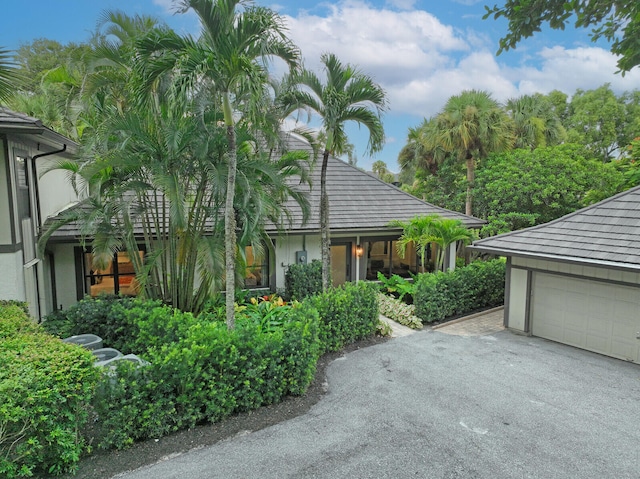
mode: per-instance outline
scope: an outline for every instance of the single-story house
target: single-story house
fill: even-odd
[[[118,252],[107,270],[99,270],[93,266],[91,256],[80,245],[80,232],[77,225],[69,224],[59,229],[47,242],[45,258],[36,258],[37,233],[43,224],[65,209],[79,203],[64,172],[54,170],[42,175],[50,165],[77,149],[73,142],[42,126],[38,119],[0,109],[0,140],[2,147],[0,159],[0,209],[0,253],[0,267],[11,272],[0,277],[0,299],[27,300],[34,316],[41,317],[56,308],[66,308],[85,296],[103,293],[136,294],[133,268],[126,252]],[[407,220],[417,215],[437,214],[447,218],[460,219],[468,228],[480,228],[484,221],[426,203],[381,180],[336,158],[329,158],[327,181],[330,209],[332,276],[335,284],[366,279],[376,279],[377,273],[406,275],[419,272],[416,251],[409,249],[402,259],[395,247],[402,230],[386,226],[392,220]],[[290,264],[320,259],[319,193],[320,167],[311,172],[312,187],[307,190],[311,208],[311,217],[303,225],[301,209],[291,201],[289,222],[284,234],[271,225],[266,228],[272,241],[263,257],[254,256],[250,246],[246,250],[247,264],[245,284],[247,288],[263,288],[273,291],[284,286],[285,271]],[[299,135],[287,134],[289,149],[311,149],[308,143]],[[455,267],[455,247],[451,247],[448,259],[448,267]]]
[[[512,330],[548,339],[636,363],[640,363],[640,187],[636,187],[605,200],[545,224],[476,241],[470,248],[479,251],[507,257],[505,304],[505,326]]]

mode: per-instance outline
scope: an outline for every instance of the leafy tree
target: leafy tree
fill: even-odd
[[[15,91],[16,87],[20,81],[20,77],[18,75],[14,64],[10,59],[9,51],[0,48],[0,103],[9,100]]]
[[[563,142],[566,138],[566,132],[560,120],[553,110],[553,105],[547,98],[540,94],[534,94],[508,100],[505,108],[514,122],[515,147],[535,149],[537,147],[551,146]]]
[[[388,183],[391,183],[395,181],[395,175],[389,171],[387,166],[385,162],[381,160],[376,160],[372,165],[372,170],[375,175],[380,179]]]
[[[548,24],[551,28],[563,30],[569,22],[574,22],[575,28],[592,27],[592,41],[604,38],[611,43],[611,52],[620,57],[617,64],[620,72],[624,74],[640,63],[640,51],[637,40],[640,36],[640,10],[637,0],[622,0],[618,1],[608,0],[507,0],[502,6],[486,7],[485,19],[492,16],[496,19],[503,17],[509,21],[508,33],[500,40],[499,53],[515,48],[522,39],[530,37],[536,32],[540,32],[543,25]]]
[[[353,121],[364,126],[369,132],[368,152],[372,153],[380,150],[384,143],[384,129],[379,115],[386,107],[386,100],[384,91],[373,79],[349,64],[343,65],[334,54],[323,54],[321,60],[326,76],[326,84],[322,82],[314,72],[307,70],[293,76],[290,80],[293,87],[288,95],[281,99],[286,110],[292,112],[302,108],[307,108],[321,117],[323,132],[326,138],[321,169],[321,198],[320,205],[321,249],[323,268],[322,274],[324,291],[329,287],[330,275],[330,256],[329,252],[330,236],[329,213],[329,200],[326,188],[327,165],[329,156],[343,154],[348,145],[348,140],[344,128],[346,122]]]
[[[589,150],[603,161],[609,161],[620,148],[628,145],[632,138],[625,138],[626,107],[624,103],[619,100],[608,84],[593,90],[577,90],[570,103],[571,115],[569,119],[569,141],[586,145]]]
[[[476,212],[480,217],[494,221],[506,223],[511,227],[517,228],[531,225],[531,219],[535,219],[535,224],[545,223],[574,211],[588,204],[587,192],[605,189],[618,181],[618,174],[601,162],[592,158],[582,145],[565,144],[553,147],[539,148],[532,150],[520,149],[490,156],[479,168],[477,173]],[[495,225],[490,227],[504,232],[504,226]],[[506,216],[514,213],[527,216]]]
[[[202,28],[201,36],[197,39],[188,36],[182,37],[169,30],[156,32],[142,40],[139,45],[143,53],[143,74],[147,78],[146,89],[153,89],[160,77],[167,74],[175,74],[175,90],[190,93],[204,89],[220,97],[223,114],[223,121],[227,131],[227,152],[228,170],[225,209],[226,319],[229,329],[235,326],[234,292],[236,284],[235,266],[236,256],[236,217],[234,208],[237,167],[236,115],[241,107],[242,101],[263,95],[268,82],[265,62],[272,57],[282,58],[292,69],[298,67],[299,51],[285,36],[282,18],[271,9],[254,5],[250,2],[238,0],[184,0],[180,3],[182,12],[192,9],[198,15]]]
[[[487,92],[472,90],[467,90],[456,96],[451,97],[436,118],[432,133],[436,137],[431,142],[440,145],[445,151],[453,153],[457,159],[466,164],[467,174],[467,193],[465,205],[465,211],[467,215],[472,215],[473,194],[476,162],[486,158],[489,153],[502,151],[511,147],[513,143],[512,122],[498,103]]]

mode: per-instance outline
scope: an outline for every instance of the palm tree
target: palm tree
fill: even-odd
[[[432,230],[433,240],[438,247],[436,266],[436,270],[444,270],[444,261],[447,248],[451,245],[455,245],[459,241],[466,243],[470,241],[474,238],[474,233],[465,227],[460,220],[448,218],[440,218],[432,224]]]
[[[464,226],[460,220],[441,217],[437,215],[429,215],[427,216],[417,216],[407,221],[396,220],[389,223],[389,226],[402,228],[403,232],[397,243],[397,249],[399,254],[404,257],[407,245],[413,242],[421,260],[421,270],[425,272],[425,260],[427,248],[434,242],[438,247],[435,265],[435,270],[443,270],[445,254],[448,247],[458,241],[467,242],[474,238],[474,234]]]
[[[0,48],[0,102],[6,102],[11,98],[15,91],[20,79],[16,71],[15,64],[10,59],[9,51],[2,48]]]
[[[456,96],[452,96],[435,119],[433,143],[441,146],[444,150],[455,154],[459,160],[466,162],[467,176],[467,191],[465,209],[466,215],[472,215],[472,201],[476,162],[485,158],[489,153],[502,151],[511,147],[513,143],[512,122],[500,105],[485,91],[467,90]]]
[[[527,148],[532,150],[538,147],[553,146],[558,144],[566,139],[566,132],[559,117],[557,116],[551,103],[546,97],[540,94],[525,95],[507,101],[506,110],[514,121],[515,148]]]
[[[410,243],[414,244],[421,262],[421,272],[425,273],[425,261],[427,254],[427,249],[434,240],[433,228],[434,222],[441,218],[436,215],[429,215],[427,216],[417,216],[408,221],[395,220],[389,223],[389,227],[399,227],[404,230],[397,242],[397,249],[399,254],[404,258],[406,252],[406,248]]]
[[[329,246],[330,242],[329,201],[326,185],[328,159],[330,155],[341,155],[350,148],[345,129],[345,123],[353,121],[365,127],[369,131],[368,153],[373,153],[380,150],[384,143],[384,129],[379,115],[386,107],[386,100],[384,90],[368,76],[349,64],[343,65],[334,54],[322,54],[321,59],[326,77],[324,85],[314,72],[305,70],[290,79],[293,89],[282,100],[287,111],[292,112],[301,108],[308,108],[322,118],[322,131],[326,137],[321,168],[321,186],[320,217],[323,290],[328,289],[330,280],[330,261]]]
[[[200,20],[202,31],[198,40],[189,36],[181,37],[173,32],[164,30],[148,36],[139,43],[143,61],[141,65],[146,81],[146,90],[152,90],[161,76],[171,72],[175,77],[175,89],[177,93],[192,93],[207,90],[221,97],[221,104],[227,135],[227,153],[228,171],[226,192],[225,213],[226,321],[230,330],[235,324],[235,291],[236,224],[234,206],[237,164],[236,116],[243,102],[252,96],[262,96],[268,80],[265,62],[271,57],[281,58],[292,68],[298,68],[299,50],[286,38],[284,25],[280,16],[270,9],[253,5],[252,2],[240,0],[184,0],[180,3],[182,13],[192,8]]]

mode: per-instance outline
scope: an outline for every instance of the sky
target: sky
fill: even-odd
[[[373,156],[367,155],[367,132],[351,124],[347,130],[350,140],[354,144],[359,166],[368,169],[375,160],[383,160],[392,171],[398,171],[397,155],[406,142],[408,129],[437,114],[450,97],[469,89],[485,90],[501,103],[521,95],[561,90],[570,96],[578,89],[594,89],[606,83],[618,94],[640,88],[640,67],[623,76],[616,74],[616,59],[610,52],[607,42],[592,43],[589,37],[589,30],[569,27],[564,31],[545,30],[518,45],[516,49],[496,56],[499,39],[508,31],[505,20],[482,19],[485,4],[504,3],[499,0],[331,0],[326,2],[305,0],[256,0],[257,4],[270,7],[284,17],[290,38],[300,47],[306,67],[317,71],[322,79],[319,58],[325,52],[335,53],[342,62],[353,64],[380,84],[387,93],[388,108],[383,116],[386,138],[384,149]],[[165,22],[180,34],[198,35],[199,27],[195,13],[176,14],[174,0],[2,0],[2,15],[0,19],[0,47],[12,49],[38,38],[49,38],[63,43],[88,41],[103,10],[120,10],[129,15],[142,14],[152,15]]]

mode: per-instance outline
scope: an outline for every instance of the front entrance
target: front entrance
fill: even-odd
[[[351,275],[352,242],[332,242],[330,249],[331,261],[331,277],[333,286],[338,286],[352,280]]]

